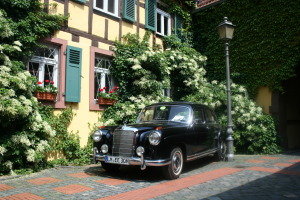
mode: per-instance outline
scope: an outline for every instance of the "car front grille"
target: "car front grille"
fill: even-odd
[[[113,134],[113,140],[112,155],[115,156],[131,157],[133,156],[135,137],[135,132],[130,130],[115,130]]]

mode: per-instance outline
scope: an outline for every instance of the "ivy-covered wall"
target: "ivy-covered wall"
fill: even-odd
[[[272,0],[226,0],[221,3],[198,11],[193,15],[192,26],[194,37],[194,42],[195,48],[208,58],[206,67],[207,75],[210,80],[225,80],[225,68],[224,49],[223,42],[218,39],[217,25],[223,21],[223,17],[227,16],[236,26],[233,40],[230,43],[230,57],[233,82],[245,85],[253,98],[260,86],[267,86],[274,90],[282,90],[281,85],[282,81],[288,79],[294,75],[295,67],[299,67],[300,55],[300,1]]]

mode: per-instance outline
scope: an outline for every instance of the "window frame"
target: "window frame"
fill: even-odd
[[[109,57],[102,54],[97,53],[95,56],[94,73],[94,80],[96,77],[95,78],[96,73],[100,73],[101,74],[100,77],[101,77],[100,84],[99,83],[100,87],[98,89],[105,87],[106,87],[106,79],[110,74],[110,70],[108,66],[108,68],[104,68],[98,67],[96,65],[96,59],[104,59],[104,60],[112,62],[112,57]],[[107,81],[112,81],[111,86],[112,84],[112,87],[108,89],[111,90],[113,89],[113,86],[116,86],[114,81],[113,78],[110,80]],[[95,98],[95,93],[94,96],[94,101],[97,102],[98,100],[99,99]],[[101,92],[104,93],[105,93],[105,91]],[[94,87],[96,86],[95,84]],[[96,96],[98,93],[97,91],[97,93]],[[111,64],[110,65],[111,67]]]
[[[60,47],[52,44],[42,44],[47,48],[51,48],[55,49],[54,53],[54,57],[53,59],[34,55],[29,61],[27,65],[27,69],[29,72],[29,63],[31,62],[40,64],[39,65],[39,67],[38,72],[39,70],[37,81],[42,83],[41,85],[44,87],[45,66],[48,65],[53,65],[53,80],[54,84],[53,84],[57,89],[59,86],[58,80],[59,78],[59,64],[60,60],[59,56],[60,52]]]
[[[115,17],[118,17],[119,19],[119,1],[117,0],[113,0],[115,3],[114,13],[109,12],[108,9],[108,1],[111,1],[109,0],[103,0],[103,9],[100,8],[96,6],[97,0],[94,0],[93,5],[93,9],[97,10],[98,11],[102,12],[106,14],[111,15]]]
[[[167,36],[171,34],[171,15],[168,13],[158,8],[156,8],[156,31],[155,29],[156,34],[160,35],[161,36]],[[168,30],[167,35],[164,34],[165,30],[163,29],[165,28],[164,23],[164,17],[168,18]],[[161,16],[161,24],[160,29],[161,27],[161,32],[158,32],[158,22],[157,15],[160,14]]]
[[[95,61],[96,55],[104,56],[105,57],[109,57],[113,58],[114,57],[114,53],[113,51],[101,49],[97,47],[91,46],[90,47],[90,59],[89,80],[89,110],[94,111],[100,111],[105,110],[106,106],[102,106],[96,103],[94,98],[95,86],[94,82],[95,80],[95,73],[94,69],[95,65]]]
[[[65,91],[65,78],[66,72],[66,56],[65,51],[66,53],[68,41],[63,39],[52,37],[54,38],[45,38],[42,42],[43,44],[50,45],[54,45],[58,48],[59,52],[58,69],[58,81],[57,79],[58,88],[57,86],[58,91],[57,98],[55,102],[43,102],[43,104],[48,105],[54,107],[52,108],[62,109],[66,108],[65,95],[64,97]]]

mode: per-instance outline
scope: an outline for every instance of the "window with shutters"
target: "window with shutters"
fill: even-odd
[[[174,34],[176,34],[179,38],[181,37],[181,33],[183,26],[182,21],[182,17],[181,17],[177,15],[175,15],[174,22]]]
[[[35,76],[37,79],[39,85],[43,87],[50,84],[55,85],[53,86],[58,87],[58,75],[59,53],[59,48],[55,46],[45,45],[45,47],[40,48],[36,49],[36,50],[33,57],[32,57],[28,63],[27,68],[31,75]]]
[[[135,22],[136,21],[135,16],[135,0],[123,0],[123,18],[131,22]]]
[[[113,89],[116,85],[114,80],[112,76],[111,77],[110,69],[112,65],[112,61],[111,58],[97,55],[95,58],[94,77],[94,98],[96,101],[98,93],[102,92],[106,92],[107,93]]]
[[[171,34],[171,18],[170,14],[167,13],[158,8],[156,10],[156,25],[157,23],[156,29],[156,33],[163,36],[166,36]]]
[[[157,7],[156,0],[145,0],[145,15],[146,13],[145,18],[146,22],[145,23],[145,28],[150,29],[148,30],[156,31],[156,9]]]
[[[105,13],[111,15],[118,17],[118,6],[119,8],[118,2],[120,1],[116,0],[94,0],[94,9]]]

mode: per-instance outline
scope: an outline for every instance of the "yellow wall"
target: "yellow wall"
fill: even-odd
[[[89,9],[88,7],[81,4],[75,2],[69,1],[69,18],[68,23],[69,27],[75,28],[86,32],[88,31],[88,13]]]
[[[93,26],[92,33],[95,35],[102,37],[104,37],[105,31],[105,18],[95,14],[93,14],[93,24],[92,24]]]
[[[108,32],[108,39],[112,41],[118,41],[119,39],[119,23],[111,20],[109,21],[108,22],[108,30],[112,30]]]
[[[262,107],[262,108],[264,112],[269,114],[269,109],[272,104],[272,91],[267,87],[260,87],[256,99],[257,104]]]

